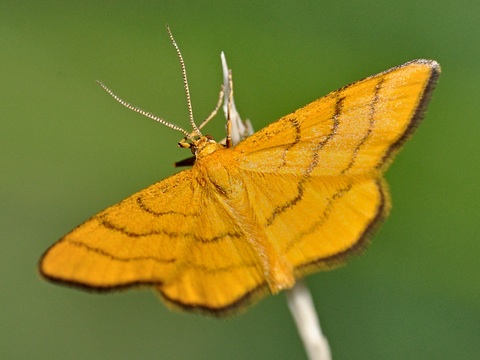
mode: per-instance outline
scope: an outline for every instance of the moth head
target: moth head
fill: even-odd
[[[196,139],[189,139],[185,137],[177,144],[181,148],[186,148],[191,150],[192,154],[196,156],[204,149],[208,147],[212,149],[217,148],[217,146],[212,147],[208,145],[219,145],[223,147],[223,145],[217,143],[211,135],[206,135]],[[212,150],[207,153],[213,152]]]

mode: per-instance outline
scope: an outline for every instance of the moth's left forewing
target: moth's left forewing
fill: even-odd
[[[295,174],[309,172],[310,175],[327,176],[364,173],[376,169],[383,169],[385,164],[412,133],[422,118],[423,113],[440,72],[440,66],[434,60],[416,60],[346,86],[319,99],[269,125],[240,143],[235,149],[244,155],[242,166],[249,170],[282,174],[289,173]]]

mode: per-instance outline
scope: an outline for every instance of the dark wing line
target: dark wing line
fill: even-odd
[[[236,238],[241,238],[245,235],[239,232],[230,232],[222,233],[216,236],[211,238],[207,238],[195,235],[194,233],[188,232],[180,232],[160,230],[153,230],[141,233],[139,232],[133,232],[128,230],[124,227],[121,227],[113,223],[105,218],[105,215],[99,215],[95,217],[99,222],[102,226],[108,229],[119,232],[129,237],[134,238],[144,237],[158,235],[163,235],[167,237],[172,239],[179,238],[190,238],[197,242],[208,243],[217,242],[227,237]]]
[[[341,172],[342,175],[352,168],[357,158],[359,152],[362,147],[371,136],[373,132],[373,128],[375,127],[375,120],[374,116],[376,112],[376,106],[378,102],[379,98],[379,93],[383,84],[384,80],[385,79],[381,78],[375,87],[373,99],[370,104],[369,120],[369,124],[368,128],[366,132],[360,141],[355,148],[352,156],[349,163]]]
[[[422,120],[436,84],[441,71],[440,65],[434,61],[430,60],[414,60],[399,67],[407,66],[412,63],[416,63],[429,64],[431,67],[431,73],[428,81],[414,113],[406,129],[400,137],[393,143],[379,162],[376,167],[380,170],[391,161],[395,155],[414,132]]]
[[[236,314],[243,309],[245,309],[250,305],[259,300],[269,290],[266,282],[254,287],[238,298],[226,305],[222,307],[217,308],[195,303],[186,303],[170,298],[160,290],[163,299],[173,307],[185,311],[210,315],[218,317],[224,317]]]
[[[84,248],[90,251],[111,259],[111,260],[128,263],[129,262],[152,260],[159,263],[164,264],[172,263],[177,262],[175,258],[166,259],[162,259],[154,256],[146,256],[128,257],[130,258],[116,256],[106,251],[102,250],[98,248],[92,247],[82,242],[65,238],[64,241],[66,241],[72,245]]]
[[[279,165],[278,168],[279,169],[286,165],[286,156],[289,150],[293,148],[299,141],[300,143],[301,135],[301,130],[300,125],[296,117],[295,117],[288,119],[292,124],[295,129],[295,138],[293,142],[285,147],[283,150],[282,159],[282,164]]]
[[[331,117],[332,125],[331,130],[325,138],[316,145],[310,162],[304,173],[300,179],[297,186],[297,193],[294,197],[280,205],[275,207],[271,216],[267,218],[266,225],[267,227],[272,225],[277,216],[278,216],[288,209],[293,207],[300,202],[304,194],[304,184],[310,177],[311,172],[318,166],[318,152],[336,135],[339,124],[339,118],[341,115],[344,98],[340,96],[340,92],[335,93],[336,98],[334,115]],[[301,133],[298,137],[298,142],[301,142]]]
[[[200,216],[200,212],[198,211],[190,213],[184,213],[172,210],[163,212],[158,212],[153,210],[144,203],[143,198],[142,196],[138,196],[136,200],[136,202],[140,209],[152,215],[153,216],[160,217],[166,215],[178,215],[184,217],[196,217]]]
[[[358,254],[368,245],[368,241],[388,214],[389,203],[386,186],[383,180],[379,178],[375,181],[380,194],[380,203],[377,209],[377,212],[356,242],[349,248],[339,253],[325,257],[316,259],[313,261],[297,266],[296,269],[300,274],[304,274],[310,270],[308,269],[318,269],[318,265],[322,263],[332,267],[344,264],[351,255]]]
[[[313,223],[309,229],[303,232],[298,234],[295,238],[289,241],[285,249],[286,252],[290,251],[293,246],[297,243],[302,240],[303,237],[313,232],[324,224],[328,219],[335,204],[336,200],[342,197],[346,194],[352,189],[353,185],[353,181],[350,181],[346,186],[340,189],[329,198],[326,206],[324,211],[318,219],[318,220]]]
[[[59,283],[84,290],[96,292],[106,292],[126,289],[134,287],[147,286],[158,286],[163,284],[163,280],[145,280],[120,283],[116,285],[91,285],[75,281],[68,279],[44,274],[41,270],[41,266],[39,266],[40,274],[46,279],[55,283]],[[153,261],[162,264],[172,264],[176,262],[177,258],[163,259],[153,256],[143,256],[127,258],[116,256],[106,251],[96,248],[90,246],[81,242],[72,240],[65,239],[64,241],[68,241],[71,245],[87,249],[89,251],[108,258],[112,260],[126,263],[138,261]],[[256,264],[252,263],[245,264],[211,268],[203,265],[187,263],[183,268],[191,268],[206,273],[213,273],[229,272],[235,269],[243,268],[256,267]],[[48,251],[48,249],[40,260],[40,264]]]

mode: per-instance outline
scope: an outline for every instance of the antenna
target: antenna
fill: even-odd
[[[131,110],[156,121],[164,125],[182,133],[186,137],[178,144],[182,147],[188,147],[190,146],[183,141],[188,140],[194,141],[195,136],[202,136],[200,129],[210,121],[217,113],[221,105],[224,94],[223,85],[220,91],[218,103],[212,112],[204,121],[200,126],[197,126],[194,120],[190,93],[184,60],[180,50],[168,25],[166,27],[168,35],[174,47],[180,62],[187,105],[189,117],[189,121],[193,129],[194,130],[190,133],[182,128],[159,117],[149,112],[143,110],[123,100],[104,84],[97,80],[96,82],[113,98],[122,105]]]
[[[97,80],[96,82],[110,95],[118,102],[127,108],[140,114],[156,121],[164,125],[180,132],[184,134],[186,138],[192,140],[192,135],[185,130],[176,125],[166,121],[161,118],[141,109],[130,104],[119,97],[111,90],[105,85],[101,82]]]
[[[190,122],[194,130],[195,135],[203,136],[197,126],[194,121],[193,112],[190,94],[186,71],[184,60],[180,50],[176,42],[168,25],[167,24],[166,28],[171,41],[177,53],[180,63],[181,67],[184,86],[185,91]]]
[[[222,84],[219,95],[219,98],[214,110],[211,113],[198,127],[198,129],[202,129],[218,112],[218,111],[222,105],[224,94],[224,88],[223,84]]]

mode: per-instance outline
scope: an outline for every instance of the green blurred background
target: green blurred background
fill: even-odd
[[[340,269],[307,278],[335,359],[480,359],[480,236],[479,225],[480,123],[479,119],[480,91],[480,6],[474,1],[120,1],[2,1],[0,8],[0,186],[1,278],[0,311],[0,359],[299,359],[306,358],[283,295],[267,298],[238,317],[220,320],[169,311],[149,290],[95,295],[49,284],[38,277],[36,266],[42,252],[64,234],[96,212],[173,173],[172,162],[186,157],[186,151],[176,148],[179,134],[122,108],[93,82],[99,78],[128,101],[187,128],[187,115],[178,61],[164,29],[169,23],[186,59],[196,119],[203,119],[215,105],[221,80],[220,51],[224,50],[234,75],[237,106],[242,116],[250,118],[257,129],[338,87],[416,58],[431,58],[440,62],[443,72],[424,122],[387,174],[393,198],[393,211],[366,254]],[[223,132],[223,121],[219,117],[208,131],[220,138]]]

